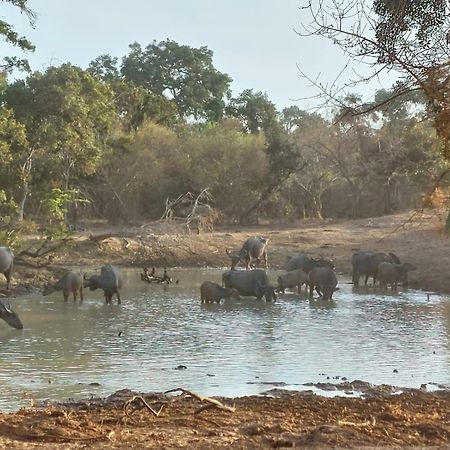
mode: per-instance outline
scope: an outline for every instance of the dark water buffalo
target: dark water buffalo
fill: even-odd
[[[321,296],[323,300],[332,300],[332,296],[337,286],[337,280],[336,275],[334,271],[331,267],[325,266],[316,267],[311,270],[308,275],[309,279],[310,297],[313,298],[313,290],[315,289],[317,293]]]
[[[257,265],[262,257],[264,260],[265,267],[267,270],[267,251],[268,239],[261,237],[254,237],[246,240],[243,245],[239,252],[235,253],[230,252],[226,248],[226,253],[231,259],[231,269],[233,269],[240,263],[244,263],[247,270],[248,270],[254,261]]]
[[[7,282],[7,290],[9,290],[11,276],[13,268],[14,256],[10,248],[2,246],[4,247],[0,247],[0,273],[3,273],[6,278]]]
[[[302,284],[307,284],[308,280],[308,275],[301,269],[296,269],[285,274],[279,275],[277,280],[278,284],[277,288],[279,292],[284,292],[286,288],[293,289],[291,288],[297,287],[299,293],[300,293]]]
[[[43,294],[45,296],[57,291],[62,291],[64,300],[67,303],[70,293],[72,293],[74,303],[77,299],[78,293],[80,296],[80,302],[83,302],[83,278],[81,274],[73,272],[67,272],[60,280],[53,284],[49,283],[44,287]]]
[[[118,304],[121,304],[120,292],[119,292],[122,287],[123,283],[122,275],[119,269],[114,266],[107,264],[109,265],[102,266],[100,275],[93,275],[88,278],[84,278],[84,283],[85,287],[89,287],[91,290],[102,289],[104,293],[106,304],[111,304],[113,295],[117,294]]]
[[[299,269],[303,270],[305,273],[309,273],[314,267],[327,266],[331,268],[335,268],[332,262],[324,259],[323,258],[315,259],[309,257],[304,253],[298,253],[292,256],[287,256],[287,260],[286,264],[285,269],[288,272]]]
[[[204,281],[200,287],[201,297],[201,303],[205,303],[215,302],[219,303],[221,299],[226,299],[233,298],[238,300],[240,298],[237,290],[233,288],[225,288],[216,283],[208,281]]]
[[[371,275],[373,278],[374,287],[377,279],[379,264],[384,262],[395,263],[399,264],[400,262],[399,258],[394,253],[385,253],[369,251],[358,251],[352,255],[352,264],[353,270],[352,281],[354,286],[359,286],[359,280],[361,276],[365,276],[365,280],[364,284],[367,286],[368,279]]]
[[[404,283],[407,281],[407,275],[408,271],[416,270],[416,268],[413,264],[407,263],[396,264],[398,263],[381,262],[378,267],[378,278],[380,282],[380,287],[386,290],[389,283],[393,291],[397,291],[398,283],[400,281]]]
[[[225,288],[235,288],[241,296],[254,296],[259,300],[264,296],[267,301],[271,301],[276,299],[275,289],[270,284],[266,272],[261,269],[256,269],[251,271],[235,270],[231,270],[222,274],[222,283]]]
[[[23,325],[20,319],[16,313],[12,310],[9,304],[9,302],[0,300],[0,318],[4,320],[7,324],[14,328],[19,329],[23,329]]]

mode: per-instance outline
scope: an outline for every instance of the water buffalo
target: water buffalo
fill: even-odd
[[[285,269],[288,272],[299,269],[303,270],[305,273],[309,273],[314,267],[327,266],[331,268],[335,268],[332,262],[324,259],[323,258],[315,259],[309,257],[304,253],[298,253],[292,256],[287,256],[287,260],[286,264]]]
[[[62,291],[63,293],[64,302],[68,302],[69,294],[72,293],[73,297],[73,301],[75,302],[79,293],[80,295],[80,303],[84,302],[83,301],[83,277],[78,273],[72,272],[68,272],[58,281],[54,284],[48,283],[45,287],[43,291],[44,296],[48,295],[56,291]]]
[[[243,245],[239,252],[235,253],[231,253],[227,248],[226,251],[227,255],[231,258],[231,269],[233,269],[240,263],[244,263],[247,271],[255,260],[258,265],[262,256],[264,259],[265,268],[267,269],[267,246],[269,240],[262,237],[254,237],[246,240]]]
[[[368,279],[371,275],[373,278],[374,287],[377,279],[379,264],[385,262],[395,263],[399,264],[400,262],[399,258],[393,253],[388,254],[379,252],[378,253],[371,251],[358,251],[352,255],[352,264],[353,270],[352,281],[354,286],[359,286],[359,280],[361,276],[365,276],[365,285],[367,286]]]
[[[277,278],[278,284],[277,291],[284,293],[286,288],[292,288],[297,287],[299,293],[300,293],[302,284],[307,284],[308,280],[308,275],[301,269],[297,269],[281,275]]]
[[[407,272],[410,271],[416,270],[416,267],[412,264],[408,263],[396,264],[398,263],[381,262],[378,267],[378,278],[380,282],[380,287],[387,290],[387,285],[391,283],[392,290],[397,292],[398,282],[407,280]]]
[[[4,247],[0,247],[0,273],[3,273],[6,278],[7,282],[7,290],[9,290],[11,276],[13,268],[14,255],[9,247]]]
[[[235,288],[241,296],[254,296],[259,300],[264,296],[267,301],[271,301],[276,299],[275,289],[270,284],[266,272],[261,269],[256,269],[251,271],[235,270],[231,270],[222,274],[222,283],[225,288]]]
[[[332,300],[332,296],[335,290],[337,290],[337,280],[336,275],[334,271],[331,267],[325,266],[316,267],[311,270],[308,275],[309,280],[308,280],[310,291],[310,297],[313,298],[313,290],[315,289],[317,293],[321,296],[323,300]]]
[[[20,319],[16,313],[12,310],[9,304],[9,302],[0,300],[0,318],[4,320],[7,324],[14,328],[19,329],[23,329],[23,325]]]
[[[104,293],[106,304],[111,304],[113,295],[116,293],[119,305],[121,301],[119,290],[122,288],[123,282],[122,274],[119,269],[114,266],[107,264],[109,265],[102,266],[100,275],[93,275],[88,278],[85,277],[84,282],[85,287],[89,287],[91,290],[102,289]]]
[[[200,287],[201,297],[201,303],[205,303],[215,302],[219,303],[221,299],[226,299],[233,298],[237,300],[241,299],[237,290],[233,288],[225,288],[216,283],[208,281],[204,281]]]

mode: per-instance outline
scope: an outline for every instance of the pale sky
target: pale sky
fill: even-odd
[[[28,56],[32,69],[43,71],[46,67],[67,62],[86,68],[91,60],[102,54],[107,53],[120,58],[128,52],[128,45],[136,41],[144,47],[151,42],[168,39],[194,47],[206,46],[214,52],[213,63],[217,69],[230,75],[233,80],[232,86],[233,96],[248,88],[267,93],[269,99],[280,109],[294,104],[304,109],[315,104],[313,100],[293,101],[299,98],[309,97],[317,93],[300,75],[297,65],[314,79],[318,74],[323,82],[332,82],[345,64],[346,60],[338,48],[322,38],[300,38],[293,29],[299,29],[302,18],[301,0],[127,0],[29,0],[29,6],[36,12],[38,17],[35,30],[30,29],[24,19],[10,6],[1,4],[1,17],[14,25],[20,34],[25,34],[36,46],[36,52]],[[395,78],[391,76],[366,88],[359,88],[365,99],[369,99],[376,89],[390,86]],[[0,55],[18,54],[15,49],[0,42]],[[348,78],[354,75],[348,71]]]

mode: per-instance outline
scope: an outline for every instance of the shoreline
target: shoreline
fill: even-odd
[[[367,398],[323,397],[314,394],[285,391],[276,396],[252,396],[229,398],[218,397],[210,398],[178,388],[171,394],[141,393],[123,389],[105,398],[98,398],[72,403],[50,404],[43,408],[22,409],[15,413],[0,413],[0,444],[8,448],[137,448],[195,448],[216,449],[228,447],[239,448],[273,448],[283,447],[328,448],[409,447],[413,446],[446,448],[450,441],[450,391],[426,392],[415,390],[394,395],[378,394]]]

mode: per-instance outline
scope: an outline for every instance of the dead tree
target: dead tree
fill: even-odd
[[[189,234],[194,228],[198,234],[203,231],[213,231],[215,223],[219,217],[219,212],[209,205],[212,199],[209,188],[204,188],[196,197],[192,192],[187,192],[178,196],[175,200],[166,199],[166,207],[164,213],[159,220],[167,222],[176,221],[181,222]]]

